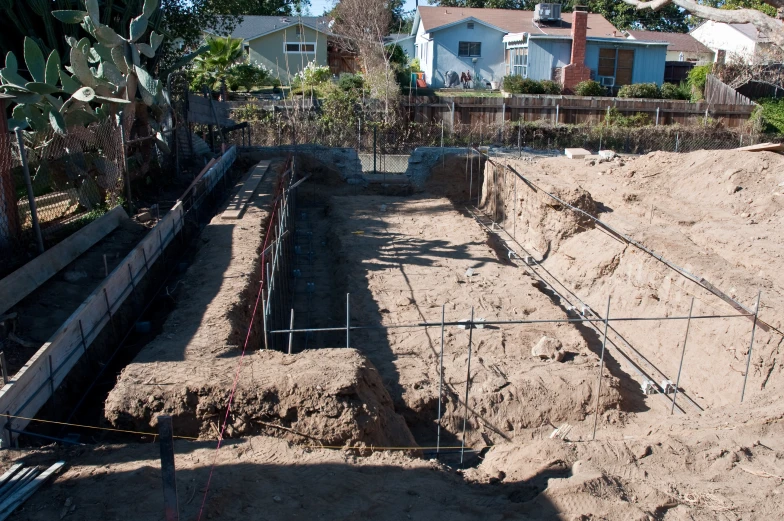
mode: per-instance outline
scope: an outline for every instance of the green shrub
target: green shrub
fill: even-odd
[[[757,100],[757,102],[761,108],[761,121],[763,126],[763,130],[767,132],[773,132],[784,133],[784,98],[775,99],[773,98],[765,98]]]
[[[691,97],[692,101],[697,101],[703,98],[705,85],[707,81],[707,75],[712,72],[712,63],[700,66],[696,66],[688,73],[687,84],[690,89]]]
[[[422,72],[421,69],[421,64],[419,58],[415,58],[411,61],[410,65],[410,68],[412,72]]]
[[[562,88],[560,83],[550,80],[544,80],[540,82],[544,90],[544,94],[556,95],[560,95],[562,92]]]
[[[227,84],[230,90],[237,91],[242,87],[246,90],[252,90],[253,88],[273,84],[273,79],[270,72],[266,67],[250,63],[242,63],[231,66],[227,72]]]
[[[317,65],[315,61],[312,61],[307,64],[303,70],[296,74],[292,82],[292,86],[316,86],[325,83],[331,79],[331,73],[329,67]]]
[[[587,80],[577,84],[574,90],[576,95],[581,96],[607,96],[607,91],[599,82],[592,80]]]
[[[241,107],[231,110],[231,116],[233,120],[241,122],[248,121],[261,121],[266,119],[267,113],[259,105],[251,104],[247,104]]]
[[[659,99],[661,95],[659,88],[655,83],[640,83],[636,84],[624,85],[619,90],[617,96],[623,98],[636,98]]]
[[[344,73],[340,75],[338,82],[338,86],[341,90],[346,91],[356,90],[361,91],[364,87],[364,79],[361,74]]]
[[[670,83],[664,83],[660,89],[661,99],[686,100],[691,100],[690,89],[683,81],[681,84],[677,85]]]
[[[544,94],[548,92],[542,82],[522,77],[518,75],[509,75],[504,77],[502,83],[502,87],[504,91],[515,94]]]
[[[639,113],[629,116],[624,116],[616,107],[612,107],[608,110],[602,125],[606,126],[629,127],[643,127],[651,124],[651,117],[647,114]]]

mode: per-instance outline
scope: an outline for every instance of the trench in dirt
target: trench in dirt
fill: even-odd
[[[475,179],[463,179],[464,158],[456,157],[453,164],[445,163],[433,176],[424,200],[445,194],[448,207],[407,209],[407,203],[419,204],[423,196],[402,197],[378,195],[379,190],[371,187],[361,191],[334,180],[334,170],[315,161],[302,163],[303,172],[316,174],[300,187],[294,219],[295,249],[294,265],[290,274],[296,328],[336,327],[346,322],[346,293],[351,293],[354,324],[373,327],[389,325],[395,310],[381,301],[379,288],[371,287],[368,276],[379,270],[437,267],[440,262],[476,262],[499,269],[514,270],[491,236],[483,233],[475,222],[466,220],[462,205],[469,191],[481,185],[481,163],[470,164]],[[422,337],[412,337],[408,340],[380,331],[353,334],[352,345],[377,365],[387,391],[420,446],[432,446],[436,443],[438,398],[433,386],[439,380],[430,363],[419,383],[412,383],[399,362],[409,356],[399,347],[406,342],[426,343],[431,353],[438,349],[438,332],[430,330]],[[73,394],[80,397],[71,401],[61,392],[57,404],[46,405],[47,416],[61,418],[55,411],[71,411],[75,401],[77,408],[69,422],[97,426],[105,425],[104,402],[117,381],[117,375],[158,334],[177,300],[168,295],[197,251],[188,246],[176,256],[167,254],[168,263],[176,269],[159,277],[163,283],[140,320],[151,321],[152,329],[143,335],[132,331],[111,359],[94,364],[100,372],[86,392]],[[476,332],[476,363],[482,372],[500,374],[502,379],[488,400],[472,398],[468,424],[469,445],[488,445],[506,439],[518,428],[529,428],[542,420],[534,416],[517,421],[521,410],[492,402],[508,390],[509,380],[497,364],[483,362],[481,349],[510,342],[510,337],[499,331]],[[459,243],[436,255],[437,260],[420,261],[446,245],[435,238],[412,243],[400,229],[390,230],[388,221],[371,216],[355,221],[344,211],[354,200],[357,212],[384,213],[383,207],[400,205],[401,215],[410,210],[416,218],[436,219],[461,217],[460,226],[469,226],[483,238],[470,247],[489,249],[485,254]],[[446,370],[444,413],[440,442],[442,446],[460,446],[463,411],[464,361],[458,360],[456,368]],[[292,352],[345,346],[345,332],[295,334]],[[73,429],[42,429],[37,425],[34,432],[86,441],[140,441],[138,436]],[[537,303],[547,313],[556,308],[546,288],[533,288],[543,300]],[[601,343],[588,332],[581,332],[574,344],[584,342],[596,353]],[[248,308],[256,293],[250,290],[238,296],[237,309]],[[435,321],[439,310],[432,307],[428,312],[421,311],[415,320]],[[609,371],[621,380],[621,387],[628,387],[627,379],[610,360]],[[484,388],[486,377],[472,371],[472,388]],[[459,461],[459,450],[449,449],[441,457],[449,463]],[[447,344],[462,352],[465,338],[447,338]],[[354,249],[353,239],[371,240],[371,250],[365,244],[358,255]],[[585,359],[585,353],[571,352],[569,361]],[[586,403],[590,400],[590,388],[578,392]],[[382,265],[363,270],[363,265],[381,260]],[[262,343],[257,326],[252,346]],[[235,179],[249,166],[234,168]],[[198,241],[198,233],[193,233],[189,246]],[[498,272],[519,277],[516,271]],[[234,318],[247,324],[248,316]],[[482,292],[493,294],[491,284]],[[573,379],[585,380],[582,371]],[[403,249],[395,241],[409,242]],[[578,421],[586,411],[573,416]],[[447,172],[451,168],[457,172],[456,176]],[[221,198],[217,198],[212,208],[216,208]],[[481,335],[496,335],[497,340]],[[488,406],[492,413],[482,413]]]
[[[138,281],[132,294],[114,313],[114,327],[106,326],[77,364],[70,372],[53,397],[40,410],[35,418],[56,423],[31,422],[26,429],[29,435],[21,435],[18,440],[19,446],[35,446],[55,441],[43,436],[51,437],[71,443],[134,442],[153,438],[104,430],[107,426],[104,414],[104,405],[109,392],[116,386],[118,374],[130,363],[144,347],[161,333],[162,327],[182,296],[180,282],[198,252],[200,233],[230,194],[233,184],[253,165],[238,159],[227,174],[227,182],[219,184],[196,211],[186,214],[185,226],[180,236],[169,245],[162,256],[150,267],[145,277]]]

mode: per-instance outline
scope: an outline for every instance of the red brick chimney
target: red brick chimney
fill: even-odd
[[[587,22],[588,14],[585,6],[576,6],[575,10],[572,14],[572,24],[571,29],[572,43],[570,64],[563,68],[561,77],[564,90],[568,92],[573,92],[575,86],[579,83],[590,79],[590,70],[585,64]]]

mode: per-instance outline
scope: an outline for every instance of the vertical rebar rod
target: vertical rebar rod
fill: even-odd
[[[346,298],[346,347],[349,348],[350,346],[350,293],[347,293]]]
[[[741,402],[742,404],[745,394],[745,390],[749,371],[750,367],[750,361],[751,359],[758,316],[761,297],[761,292],[762,291],[758,292],[758,297],[756,305],[755,310],[752,329],[750,345],[747,358],[747,362],[746,371],[744,375],[743,385],[741,397]]]
[[[462,467],[464,459],[464,454],[466,437],[468,406],[468,398],[470,386],[470,371],[472,348],[472,334],[474,326],[474,309],[472,305],[471,314],[471,318],[468,324],[469,330],[468,353],[466,386],[464,402],[464,416],[462,437],[461,448],[460,463]]]
[[[262,292],[262,311],[263,327],[263,331],[264,349],[267,350],[268,348],[268,331],[267,320],[266,307],[266,303],[263,291]]]
[[[295,313],[293,308],[291,308],[290,323],[290,327],[288,346],[288,354],[291,355],[292,353],[293,338],[294,322],[294,313]]]
[[[30,175],[28,160],[21,129],[16,129],[16,134],[23,170],[24,178],[28,196],[32,224],[36,238],[36,242],[39,253],[44,253],[44,248],[42,234],[38,217],[37,207],[34,192]]]
[[[694,297],[692,297],[690,307],[687,323],[686,331],[683,344],[682,351],[675,387],[671,409],[671,415],[674,414],[674,409],[676,404],[676,400],[679,387],[685,353],[686,345],[689,333],[691,317],[692,315],[694,301]]]
[[[601,388],[603,368],[605,349],[606,348],[608,324],[609,320],[610,303],[611,297],[608,296],[607,308],[605,316],[604,326],[604,333],[600,359],[599,376],[597,390],[597,394],[595,414],[592,439],[595,440],[595,437],[598,419],[599,411]]]
[[[4,351],[0,351],[0,369],[2,370],[2,374],[3,382],[4,385],[8,383],[8,377],[7,364]]]
[[[437,435],[436,458],[438,458],[440,451],[441,425],[442,414],[443,384],[443,359],[444,355],[445,315],[445,305],[442,305],[441,336],[441,343],[439,369],[439,386],[438,401],[437,424]]]
[[[124,175],[128,209],[128,213],[133,215],[132,196],[130,178],[130,174],[127,155],[127,147],[124,126],[123,122],[124,120],[124,112],[121,112],[119,129],[120,131],[121,147],[123,166],[123,171]]]
[[[522,156],[521,141],[521,140],[522,121],[518,121],[518,147],[519,155]]]
[[[516,222],[518,217],[517,212],[517,206],[518,202],[517,195],[517,175],[514,175],[514,204],[513,227],[513,238],[516,239]]]
[[[472,200],[472,196],[473,176],[473,148],[469,148],[470,152],[470,173],[469,194],[469,204]]]

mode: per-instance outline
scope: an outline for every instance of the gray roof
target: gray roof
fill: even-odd
[[[232,31],[231,36],[234,38],[241,38],[245,40],[253,39],[259,36],[300,23],[326,34],[333,34],[329,26],[331,20],[327,17],[300,16],[264,16],[244,15],[241,23]]]
[[[711,49],[706,46],[694,38],[691,34],[685,33],[674,33],[660,32],[641,30],[628,30],[628,34],[636,40],[652,42],[668,42],[668,50],[673,51],[677,51],[703,53],[712,53]]]
[[[757,28],[753,24],[749,23],[743,24],[727,24],[729,25],[743,34],[752,40],[752,41],[757,42],[762,39]]]

